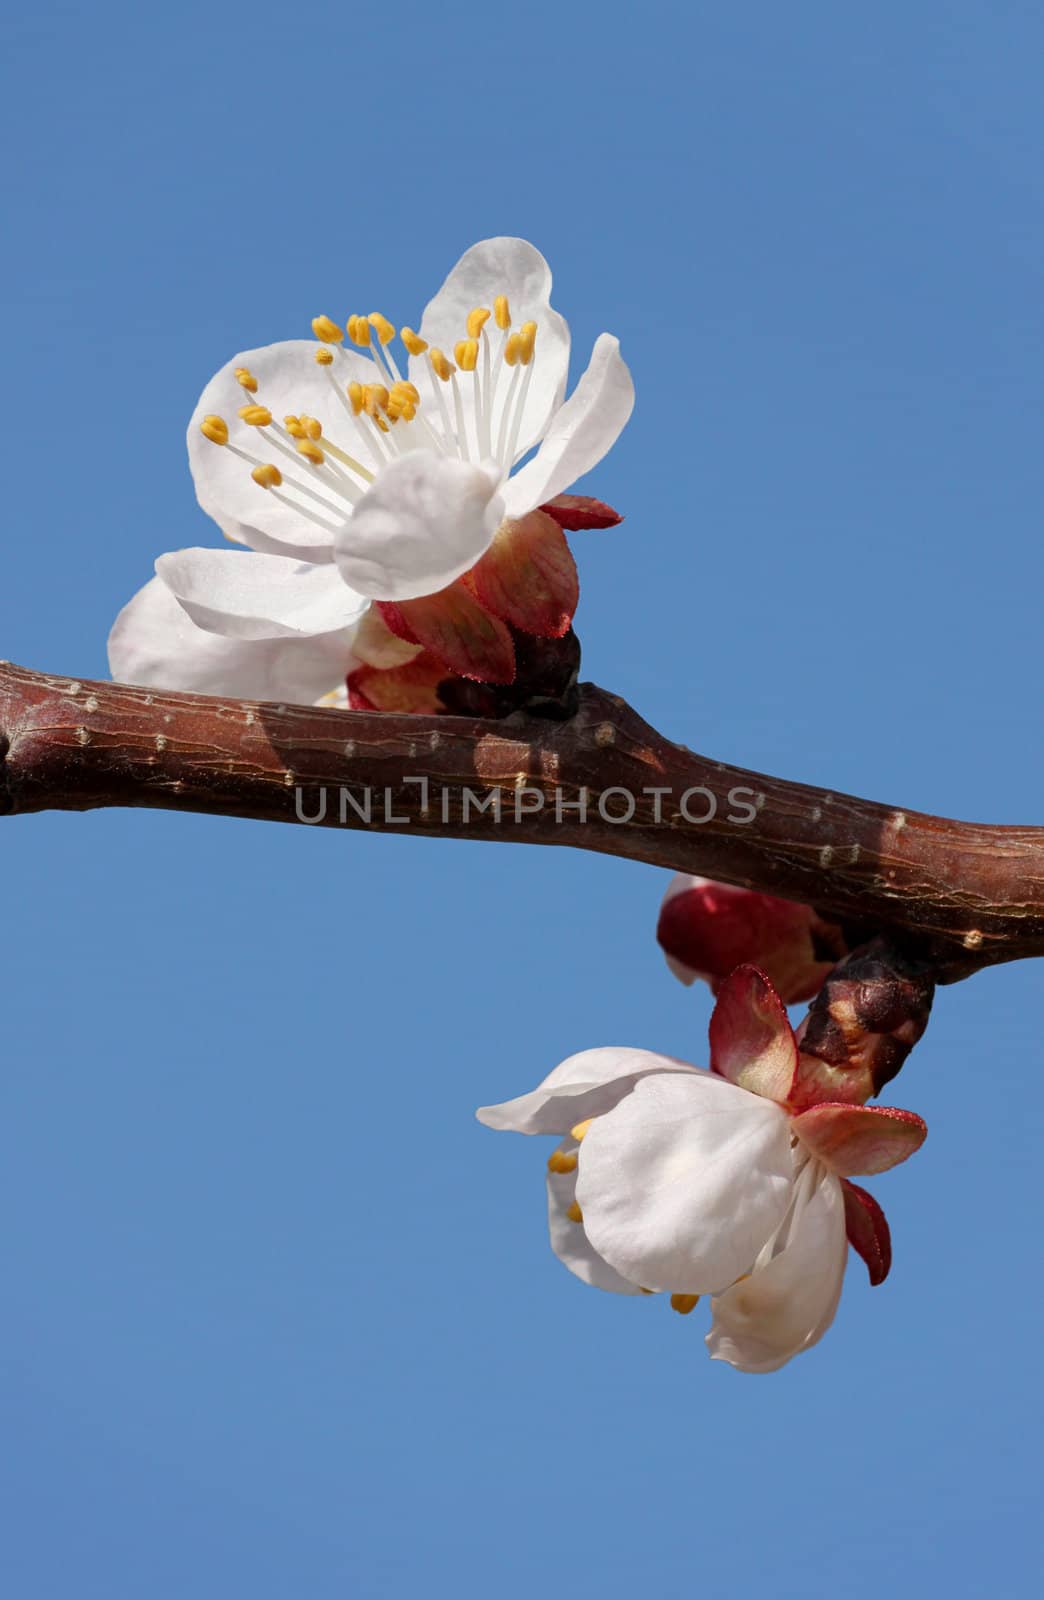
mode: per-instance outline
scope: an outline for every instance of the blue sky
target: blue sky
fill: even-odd
[[[522,1091],[576,1048],[628,1042],[704,1061],[708,1000],[669,979],[652,938],[664,873],[595,856],[130,812],[5,821],[0,976],[4,1022],[0,1178],[6,1311],[0,1331],[0,1513],[8,1591],[23,1600],[488,1594],[520,1600],[542,1587],[607,1598],[669,1589],[791,1597],[1031,1594],[1039,1405],[1039,971],[1012,966],[939,993],[933,1025],[889,1096],[926,1116],[931,1135],[915,1162],[874,1182],[896,1239],[892,1279],[870,1292],[856,1265],[826,1342],[773,1378],[744,1378],[704,1358],[701,1319],[588,1291],[553,1261],[543,1229],[543,1147],[475,1125],[473,1106]],[[620,692],[671,736],[723,759],[912,807],[995,821],[1044,821],[1040,720],[1042,271],[1040,66],[1044,20],[1034,4],[571,5],[338,7],[58,5],[42,0],[0,23],[8,246],[0,262],[5,327],[3,656],[55,672],[103,676],[109,622],[164,549],[217,540],[191,494],[182,430],[203,382],[234,351],[303,332],[316,312],[371,305],[411,322],[465,245],[490,233],[523,233],[548,255],[579,360],[603,327],[620,335],[639,391],[633,423],[587,486],[627,513],[621,529],[577,538],[586,675]]]

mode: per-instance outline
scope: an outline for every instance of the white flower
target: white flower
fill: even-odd
[[[793,1114],[787,1102],[798,1072],[798,1050],[784,1007],[765,976],[750,966],[738,969],[723,986],[711,1027],[711,1072],[634,1048],[589,1050],[564,1062],[528,1096],[479,1110],[479,1119],[492,1128],[563,1136],[547,1165],[551,1244],[568,1268],[589,1284],[622,1293],[669,1292],[675,1309],[687,1314],[703,1294],[711,1295],[712,1325],[706,1341],[712,1356],[747,1372],[771,1372],[819,1340],[835,1318],[850,1240],[866,1258],[875,1282],[888,1270],[888,1226],[872,1198],[846,1180],[852,1174],[882,1171],[913,1154],[926,1136],[923,1121],[908,1111],[829,1103]]]
[[[419,332],[402,328],[402,365],[394,354],[395,329],[380,313],[347,318],[347,331],[324,316],[313,321],[316,340],[291,340],[238,354],[208,384],[189,424],[189,456],[199,502],[241,552],[198,548],[169,553],[156,562],[157,575],[198,628],[237,642],[331,639],[356,624],[371,600],[403,606],[446,590],[477,564],[501,533],[557,497],[602,458],[625,425],[633,404],[633,386],[615,338],[603,333],[572,395],[564,400],[569,356],[568,324],[550,305],[551,272],[540,253],[524,240],[496,237],[468,249],[423,314]],[[163,646],[138,639],[138,630],[157,624],[157,602],[142,594],[122,616],[115,657],[120,669],[147,658],[173,687]],[[407,616],[403,635],[423,645],[428,613]],[[517,620],[495,605],[501,583],[488,583],[481,599],[487,611]],[[170,641],[177,672],[177,651],[196,651],[194,635]],[[305,677],[321,653],[307,647]],[[467,594],[458,598],[457,609],[480,606]],[[237,674],[249,653],[233,651]],[[476,628],[470,613],[454,627]]]

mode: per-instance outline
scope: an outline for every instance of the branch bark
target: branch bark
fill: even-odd
[[[985,965],[1044,954],[1044,828],[960,823],[761,775],[702,757],[656,732],[619,698],[591,685],[581,685],[578,714],[560,723],[519,712],[502,720],[345,712],[181,694],[40,674],[0,663],[0,814],[140,806],[381,831],[577,847],[702,875],[812,904],[827,915],[885,931],[943,981],[953,981]]]

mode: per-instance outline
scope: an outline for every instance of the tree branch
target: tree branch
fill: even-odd
[[[520,712],[502,720],[347,712],[179,694],[40,674],[0,663],[0,814],[140,806],[394,832],[578,847],[707,876],[812,904],[826,914],[887,932],[947,982],[988,964],[1044,954],[1044,829],[957,823],[761,775],[701,757],[657,733],[620,699],[592,685],[581,685],[578,714],[560,723]]]

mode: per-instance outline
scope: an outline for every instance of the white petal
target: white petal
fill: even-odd
[[[192,415],[187,435],[190,464],[200,505],[233,538],[270,553],[294,554],[309,559],[330,559],[334,528],[349,514],[352,503],[332,487],[325,469],[316,472],[273,427],[250,427],[237,414],[246,403],[267,405],[277,424],[288,414],[316,416],[329,440],[374,472],[381,459],[334,390],[335,383],[343,395],[348,381],[379,382],[382,376],[369,357],[338,349],[331,367],[322,367],[315,362],[316,342],[295,339],[240,353],[222,368],[206,387]],[[251,465],[227,446],[216,445],[200,433],[200,421],[208,414],[221,416],[228,425],[230,444],[279,467],[285,480],[277,491],[264,490],[251,479]],[[243,390],[233,374],[236,367],[248,368],[259,382],[256,394]],[[365,480],[355,479],[358,494],[364,492]]]
[[[558,1065],[534,1091],[506,1102],[482,1107],[475,1113],[479,1121],[490,1128],[529,1134],[564,1134],[579,1121],[603,1114],[617,1105],[639,1079],[651,1073],[698,1073],[690,1064],[647,1051],[625,1047],[602,1047],[575,1054]]]
[[[810,1174],[816,1181],[811,1197],[793,1220],[790,1235],[782,1249],[745,1279],[712,1300],[713,1323],[705,1341],[712,1356],[751,1374],[776,1370],[797,1354],[817,1343],[832,1323],[839,1302],[847,1255],[843,1194],[839,1180],[821,1166]]]
[[[347,587],[334,566],[302,562],[283,556],[201,548],[192,548],[160,556],[155,570],[196,624],[213,632],[241,639],[302,638],[350,627],[366,610],[367,601]]]
[[[656,1291],[708,1293],[734,1281],[748,1268],[785,1213],[793,1183],[788,1119],[778,1106],[707,1073],[693,1072],[686,1074],[645,1077],[613,1111],[594,1120],[581,1146],[577,1195],[592,1246],[624,1277]]]
[[[600,461],[616,441],[634,408],[634,390],[630,372],[619,353],[619,342],[613,335],[601,334],[596,342],[589,365],[570,397],[553,418],[537,454],[502,489],[508,516],[521,516],[566,490]]]
[[[443,349],[452,360],[456,342],[465,338],[468,313],[476,307],[492,308],[496,296],[506,295],[514,330],[529,320],[537,324],[535,352],[517,451],[521,455],[542,437],[550,418],[564,397],[568,371],[570,337],[566,320],[550,307],[551,271],[541,253],[525,240],[505,236],[480,241],[462,256],[424,312],[419,332],[429,344]],[[437,414],[433,380],[427,355],[410,359],[410,377],[423,393],[422,407],[427,415]],[[457,385],[467,413],[470,447],[475,450],[473,423],[475,382],[471,374],[458,373]],[[501,367],[493,416],[493,439],[495,444],[513,369]],[[504,336],[491,319],[484,328],[493,361],[499,356]]]
[[[198,628],[160,578],[152,578],[119,613],[109,638],[109,667],[116,681],[190,692],[311,704],[342,682],[351,664],[351,629],[302,639],[232,640]]]
[[[607,1291],[633,1295],[640,1294],[641,1288],[623,1278],[594,1251],[583,1227],[568,1215],[569,1207],[575,1203],[576,1172],[557,1174],[549,1171],[547,1175],[548,1218],[551,1245],[559,1260],[583,1282]],[[559,1149],[576,1150],[576,1141],[565,1139]]]
[[[296,560],[306,559],[316,564],[333,563],[333,533],[313,529],[316,542],[310,544],[306,538],[287,542],[269,535],[256,528],[226,517],[218,516],[211,512],[214,521],[229,542],[240,545],[256,552],[291,557]]]
[[[502,515],[496,476],[482,468],[441,457],[432,451],[418,449],[386,467],[339,532],[334,547],[335,561],[345,584],[375,600],[402,601],[438,592],[466,572],[489,547]]]

